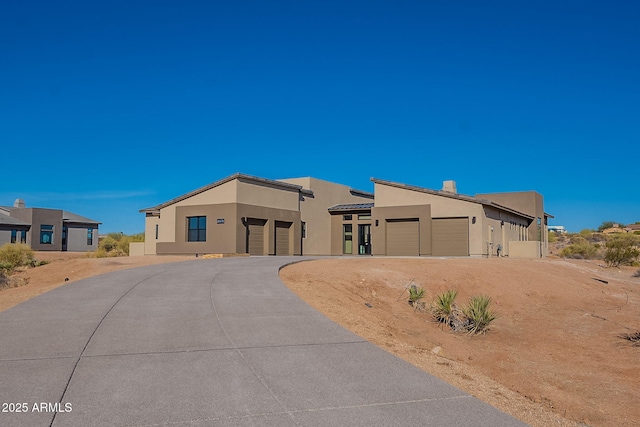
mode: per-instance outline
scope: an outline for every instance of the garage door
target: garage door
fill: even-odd
[[[249,218],[247,221],[247,241],[248,253],[251,255],[265,255],[264,246],[264,226],[267,220]]]
[[[386,227],[386,254],[392,256],[418,256],[420,247],[419,228],[419,223],[418,219],[404,219],[400,220],[387,220]]]
[[[468,218],[464,218],[450,218],[432,219],[432,252],[433,256],[469,256],[469,225]]]
[[[286,222],[276,221],[275,226],[275,255],[290,255],[289,250],[289,233],[292,223]]]

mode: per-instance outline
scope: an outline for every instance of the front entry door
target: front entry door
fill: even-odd
[[[358,248],[359,246],[358,254],[363,255],[371,255],[371,224],[358,224]]]

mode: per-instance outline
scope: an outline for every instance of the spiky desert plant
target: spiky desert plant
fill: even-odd
[[[441,323],[449,324],[454,314],[455,308],[455,301],[457,297],[457,290],[448,290],[436,296],[432,304],[433,308],[433,315],[436,320]]]
[[[409,304],[413,306],[415,306],[420,300],[424,298],[426,292],[424,288],[419,288],[415,286],[411,286],[409,289]]]
[[[468,324],[467,329],[469,334],[474,334],[483,333],[487,331],[490,324],[495,320],[497,316],[490,307],[491,299],[489,296],[483,295],[471,297],[468,305],[463,310],[463,312],[468,319]]]

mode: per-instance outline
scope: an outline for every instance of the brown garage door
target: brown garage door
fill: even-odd
[[[289,233],[292,223],[286,222],[276,221],[275,226],[275,255],[291,255],[289,251]]]
[[[247,243],[248,253],[251,255],[265,255],[264,246],[264,226],[267,220],[249,218],[247,221]]]
[[[469,256],[469,222],[467,217],[464,218],[446,218],[432,219],[432,252],[434,256]]]
[[[418,219],[403,219],[401,220],[387,220],[386,225],[386,254],[392,256],[418,256],[420,248],[419,225]]]

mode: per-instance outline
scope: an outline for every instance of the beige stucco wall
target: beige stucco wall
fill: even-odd
[[[301,221],[306,223],[307,234],[302,243],[304,255],[323,255],[336,254],[332,246],[332,238],[329,230],[332,230],[332,220],[327,208],[341,204],[372,203],[374,199],[353,195],[349,191],[350,187],[310,177],[285,179],[280,181],[302,186],[306,189],[313,191],[314,197],[305,196],[300,205],[301,215]]]
[[[129,256],[144,256],[145,254],[145,243],[143,242],[131,242],[129,245]]]
[[[145,218],[145,232],[144,253],[148,255],[156,255],[156,243],[160,240],[156,238],[156,226],[157,224],[159,233],[161,229],[160,224],[160,217],[154,216],[147,214]]]
[[[490,200],[496,203],[533,217],[535,218],[527,227],[525,240],[534,241],[542,241],[542,252],[545,257],[548,253],[548,239],[547,220],[544,213],[544,200],[541,194],[534,191],[527,191],[523,192],[494,193],[478,194],[476,197]],[[538,229],[538,217],[540,220],[540,229]]]
[[[541,245],[539,241],[513,241],[509,242],[509,246],[510,258],[537,258],[541,257]]]

